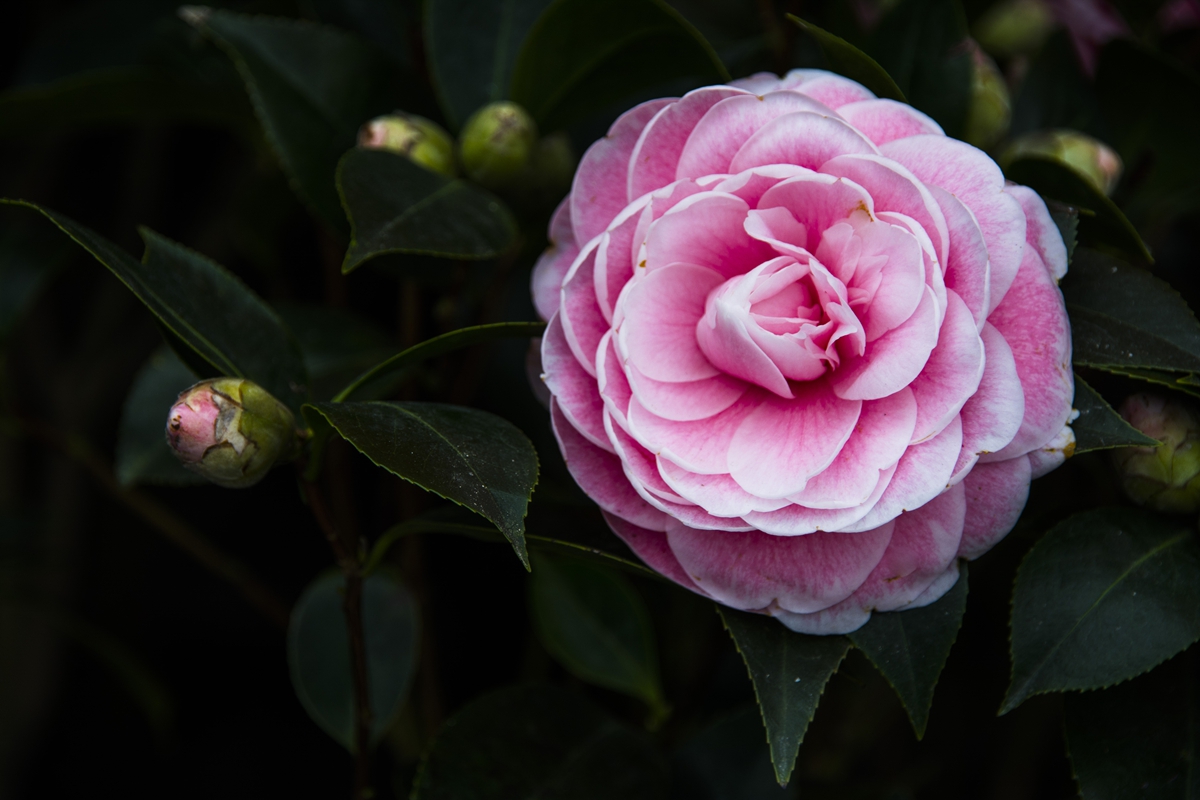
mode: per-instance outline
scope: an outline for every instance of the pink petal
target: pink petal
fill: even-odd
[[[586,372],[568,345],[562,328],[560,316],[556,315],[549,324],[542,340],[542,367],[545,384],[556,399],[558,409],[579,432],[595,445],[612,452],[612,448],[604,428],[602,403],[595,378]]]
[[[960,414],[963,424],[963,453],[955,474],[973,457],[999,452],[1013,439],[1020,427],[1025,414],[1025,398],[1013,353],[1002,334],[989,323],[985,324],[980,336],[984,345],[985,363],[983,375],[976,393],[967,401]]]
[[[947,314],[939,335],[939,340],[922,372],[911,385],[917,399],[918,415],[913,437],[914,444],[928,439],[940,432],[963,407],[979,387],[984,370],[985,350],[970,310],[957,294],[949,292]]]
[[[802,111],[782,116],[766,124],[747,140],[734,156],[727,171],[733,173],[768,164],[793,164],[816,170],[833,157],[848,153],[877,153],[875,146],[852,127],[837,118],[806,111]]]
[[[617,347],[624,360],[654,380],[680,382],[696,381],[718,375],[719,371],[708,361],[696,341],[696,325],[703,315],[707,294],[722,283],[721,276],[707,267],[677,263],[653,271],[628,286],[619,300],[623,319],[617,335]]]
[[[712,191],[733,194],[745,200],[751,208],[759,208],[761,198],[766,191],[782,181],[802,175],[809,176],[818,175],[814,171],[794,165],[778,164],[754,168],[721,180],[712,187]]]
[[[696,125],[689,137],[680,156],[675,174],[676,179],[691,178],[742,171],[738,169],[731,170],[730,165],[741,146],[758,131],[779,117],[797,112],[831,113],[829,109],[817,101],[798,93],[784,91],[767,93],[761,96],[745,95],[725,99],[713,106]]]
[[[692,580],[717,601],[734,608],[749,610],[781,609],[796,613],[813,612],[833,605],[851,594],[867,577],[883,555],[891,536],[891,525],[861,534],[816,533],[804,536],[777,537],[755,531],[746,533],[704,532],[673,524],[668,527],[667,539],[672,551]]]
[[[976,465],[962,482],[967,502],[966,520],[958,555],[973,560],[986,552],[1010,531],[1016,523],[1027,501],[1030,481],[1030,466],[1028,457],[1020,456],[1006,461]]]
[[[935,121],[907,104],[889,99],[873,99],[841,105],[838,109],[838,114],[878,146],[894,140],[922,134],[944,135],[942,129]]]
[[[995,454],[995,459],[1010,457],[1037,449],[1057,436],[1066,423],[1072,408],[1074,385],[1071,364],[1071,335],[1063,298],[1052,277],[1033,248],[1028,247],[1017,279],[997,309],[990,315],[989,320],[1003,336],[1012,350],[1025,399],[1025,414],[1019,431],[1008,445]]]
[[[596,298],[593,272],[599,239],[591,241],[576,259],[567,273],[562,286],[559,312],[566,340],[584,368],[590,375],[595,375],[595,356],[600,340],[610,328],[600,310]]]
[[[809,479],[828,467],[849,438],[860,415],[862,402],[838,398],[824,381],[815,381],[795,386],[795,399],[788,400],[772,396],[766,397],[741,425],[733,436],[729,450],[729,472],[737,483],[750,493],[760,497],[774,499],[784,498],[802,490]]]
[[[761,403],[765,393],[752,389],[726,410],[705,420],[682,422],[666,420],[647,411],[635,398],[630,401],[628,421],[631,434],[650,452],[668,458],[688,471],[705,474],[729,473],[728,456],[733,436],[745,418]]]
[[[955,195],[975,215],[988,250],[991,271],[990,298],[993,307],[998,304],[1014,279],[1021,263],[1026,229],[1025,215],[1018,203],[1004,191],[1005,183],[1000,169],[986,154],[967,144],[944,136],[921,135],[893,141],[880,147],[884,155],[901,163],[926,184],[936,185]]]
[[[552,217],[549,229],[550,245],[539,258],[532,271],[531,286],[535,307],[540,317],[548,321],[558,310],[560,299],[560,291],[564,277],[579,252],[570,223],[569,196],[561,202]]]
[[[670,549],[665,533],[632,524],[618,516],[604,512],[605,520],[616,535],[621,538],[640,559],[652,569],[684,587],[703,596],[707,596],[687,575]]]
[[[687,197],[650,226],[646,236],[644,254],[638,268],[639,274],[650,273],[667,265],[681,263],[707,267],[726,278],[744,273],[777,255],[770,247],[748,235],[743,227],[749,209],[745,201],[733,195],[708,192]]]
[[[649,199],[633,203],[624,209],[602,235],[598,244],[593,273],[594,289],[600,311],[610,326],[614,319],[614,308],[621,291],[633,276],[633,264],[632,255],[633,245],[641,214]]]
[[[621,427],[628,429],[627,416],[632,393],[627,377],[621,366],[621,359],[615,348],[614,335],[612,331],[605,335],[597,350],[597,381],[599,392],[605,407]]]
[[[990,269],[987,247],[983,239],[983,235],[971,211],[952,195],[940,187],[932,186],[931,192],[941,208],[948,227],[950,242],[949,257],[946,263],[945,282],[947,288],[953,290],[968,306],[976,323],[977,329],[982,329],[986,317],[992,308],[990,304]]]
[[[1008,185],[1004,191],[1019,202],[1027,218],[1026,240],[1037,252],[1055,280],[1061,280],[1067,272],[1068,260],[1066,247],[1059,229],[1052,219],[1042,198],[1030,188],[1019,185]]]
[[[938,307],[932,290],[927,288],[925,295],[917,309],[907,321],[867,345],[866,352],[861,356],[846,359],[832,375],[832,385],[838,396],[847,399],[877,399],[891,394],[912,383],[924,368],[938,340]]]
[[[797,633],[812,635],[838,635],[850,633],[860,628],[869,620],[870,611],[862,608],[850,598],[827,609],[807,614],[796,614],[779,610],[771,610],[771,615],[780,621],[784,626]]]
[[[668,485],[687,500],[696,504],[711,514],[722,517],[741,517],[753,511],[773,511],[788,505],[787,500],[765,500],[745,492],[729,475],[703,475],[690,472],[660,456],[657,461],[659,472]]]
[[[577,169],[571,192],[571,218],[576,240],[582,245],[603,231],[629,201],[627,194],[627,168],[634,148],[643,129],[660,109],[671,103],[673,99],[656,99],[641,104],[626,112],[613,123],[605,137],[595,142],[584,155]]]
[[[759,212],[780,206],[790,211],[807,232],[808,238],[805,248],[811,252],[815,253],[821,241],[822,235],[828,228],[847,219],[857,211],[864,211],[869,214],[874,214],[873,200],[867,191],[851,181],[817,173],[807,173],[780,182],[762,195],[757,207]]]
[[[779,536],[799,536],[820,532],[838,532],[858,529],[858,524],[876,504],[887,489],[898,467],[893,466],[878,473],[878,482],[865,502],[855,507],[824,509],[792,504],[773,512],[753,512],[743,515],[745,521],[763,532]]]
[[[717,103],[727,98],[744,94],[744,90],[726,86],[711,86],[694,90],[679,100],[661,109],[642,132],[629,161],[627,197],[631,200],[675,181],[677,164],[690,135],[703,116]]]
[[[635,491],[626,478],[620,461],[616,456],[597,447],[582,436],[562,414],[556,402],[552,400],[551,407],[552,426],[569,471],[582,490],[604,510],[642,527],[657,530],[665,530],[667,516],[647,504]]]
[[[836,110],[848,104],[874,99],[874,94],[856,82],[826,70],[810,69],[793,69],[787,73],[781,81],[781,88],[797,90],[819,101],[830,108]]]
[[[742,381],[724,374],[689,382],[668,382],[656,381],[647,377],[635,366],[631,364],[627,368],[626,374],[634,397],[651,413],[668,420],[689,421],[705,419],[723,411],[739,399],[746,391],[747,387]]]

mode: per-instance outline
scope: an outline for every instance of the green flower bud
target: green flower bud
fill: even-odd
[[[405,156],[415,163],[432,171],[451,177],[455,176],[454,144],[448,133],[435,123],[423,117],[398,112],[392,115],[381,116],[367,123],[360,129],[358,143],[360,148],[382,150]]]
[[[1156,447],[1130,447],[1113,450],[1113,460],[1125,492],[1135,502],[1158,511],[1181,513],[1193,513],[1200,509],[1200,419],[1191,407],[1155,394],[1141,393],[1128,397],[1119,411],[1133,427],[1163,443]]]
[[[1055,23],[1052,11],[1044,0],[1003,0],[991,7],[974,25],[973,34],[976,41],[989,53],[1000,58],[1034,53],[1039,49],[1053,28]]]
[[[293,413],[273,396],[253,382],[238,378],[221,378],[200,382],[180,394],[169,415],[166,430],[168,444],[185,467],[224,487],[239,488],[251,486],[261,480],[274,465],[292,460],[299,454],[300,442]]]
[[[555,206],[570,189],[577,161],[569,139],[565,133],[559,132],[542,138],[538,141],[524,170],[504,190],[505,199],[524,207],[542,208]]]
[[[1100,141],[1077,131],[1062,129],[1036,132],[1018,138],[1005,152],[1001,160],[1005,166],[1021,156],[1038,156],[1056,160],[1073,170],[1106,195],[1111,193],[1119,180],[1123,169],[1122,161],[1115,151]]]
[[[538,139],[537,127],[534,121],[524,109],[514,103],[504,101],[488,104],[474,113],[462,129],[459,141],[461,163],[466,174],[473,180],[488,188],[501,189],[512,183],[523,172],[533,153]]]
[[[972,60],[972,78],[969,105],[964,131],[964,139],[979,148],[986,149],[992,146],[1007,133],[1011,119],[1011,101],[1006,81],[993,60],[974,42],[969,41]]]

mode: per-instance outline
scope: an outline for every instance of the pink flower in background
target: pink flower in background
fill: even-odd
[[[1112,39],[1130,36],[1131,32],[1124,19],[1108,0],[1048,0],[1048,4],[1057,21],[1067,29],[1084,70],[1089,76],[1094,75],[1101,48]]]
[[[798,632],[841,633],[861,627],[872,611],[917,607],[935,601],[958,580],[957,558],[977,558],[1010,530],[1025,504],[1030,480],[1057,466],[1073,448],[1070,331],[1057,281],[1066,271],[1066,248],[1040,197],[1025,187],[1006,184],[998,167],[981,151],[945,136],[936,123],[907,105],[877,98],[856,82],[823,71],[796,70],[782,79],[766,74],[640,105],[623,115],[581,160],[572,189],[550,223],[551,246],[533,272],[534,303],[549,323],[541,349],[555,432],[572,476],[603,510],[610,525],[646,563],[686,587],[731,607],[772,614]]]

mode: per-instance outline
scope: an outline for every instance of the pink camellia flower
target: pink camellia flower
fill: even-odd
[[[581,160],[572,189],[550,223],[552,246],[534,268],[533,291],[538,311],[550,321],[540,351],[555,431],[571,474],[602,509],[612,529],[649,565],[680,584],[730,607],[768,613],[801,633],[842,633],[859,628],[872,612],[928,605],[956,583],[959,557],[976,558],[1010,530],[1025,504],[1030,480],[1060,464],[1073,447],[1070,331],[1057,281],[1066,271],[1066,248],[1041,199],[1028,188],[1006,184],[999,168],[980,150],[945,136],[936,123],[907,105],[878,98],[851,80],[824,71],[796,70],[782,79],[766,74],[640,105],[621,116]]]

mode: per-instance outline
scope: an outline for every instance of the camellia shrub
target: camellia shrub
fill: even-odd
[[[5,33],[0,229],[0,548],[5,579],[0,650],[0,795],[67,797],[110,787],[126,796],[393,796],[421,800],[551,798],[1193,798],[1197,792],[1200,607],[1200,377],[1196,130],[1200,129],[1200,7],[1192,0],[1143,4],[1085,0],[743,2],[739,0],[326,0],[180,7],[156,0],[100,0],[50,12],[29,7]]]

